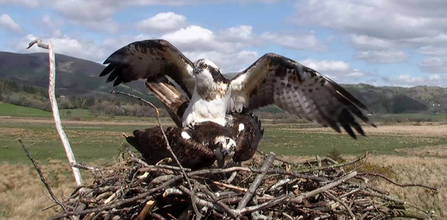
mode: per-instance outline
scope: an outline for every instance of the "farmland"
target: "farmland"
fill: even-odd
[[[318,155],[324,156],[335,149],[347,158],[359,155],[366,151],[373,153],[369,161],[380,166],[390,166],[396,174],[395,179],[404,183],[413,182],[427,184],[439,187],[438,195],[418,189],[399,188],[382,182],[376,182],[377,186],[396,194],[415,203],[422,204],[424,209],[434,209],[437,214],[445,217],[447,213],[441,208],[446,206],[447,172],[443,167],[447,166],[447,125],[441,121],[446,117],[442,116],[439,121],[431,120],[427,123],[405,123],[391,124],[379,122],[378,128],[365,127],[367,137],[359,137],[356,141],[344,133],[338,134],[329,129],[317,127],[309,123],[263,123],[265,135],[259,147],[264,152],[272,151],[289,160],[300,160]],[[46,218],[55,210],[39,211],[51,204],[45,193],[44,189],[16,139],[22,138],[32,154],[43,166],[56,193],[60,197],[69,193],[74,188],[68,166],[64,166],[65,154],[53,123],[51,114],[43,111],[0,103],[0,177],[0,218]],[[127,146],[122,134],[131,134],[133,130],[155,126],[154,120],[131,117],[121,117],[111,118],[106,116],[92,117],[84,110],[73,109],[68,115],[64,109],[61,114],[64,118],[63,124],[78,161],[89,164],[97,164],[101,161],[112,161],[118,156],[120,149]],[[173,125],[168,119],[162,118],[164,125]],[[26,203],[12,202],[18,199],[30,201]],[[33,191],[31,200],[28,194],[29,190]]]

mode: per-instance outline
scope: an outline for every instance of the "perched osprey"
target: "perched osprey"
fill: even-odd
[[[236,162],[241,162],[250,159],[254,154],[257,148],[259,142],[263,135],[263,131],[261,128],[261,124],[257,117],[251,114],[243,114],[235,113],[233,116],[233,126],[225,127],[210,121],[207,121],[196,125],[193,129],[168,127],[165,131],[168,140],[173,151],[176,155],[183,166],[194,169],[198,169],[212,165],[217,159],[219,167],[223,167],[225,160],[231,158]],[[133,132],[134,136],[126,137],[126,140],[140,152],[148,163],[154,164],[163,159],[172,156],[166,148],[166,142],[159,127],[155,127],[142,131],[136,130]]]
[[[315,122],[325,127],[329,126],[341,133],[340,126],[352,137],[357,137],[351,128],[364,135],[362,128],[356,121],[354,115],[370,125],[375,126],[365,115],[361,110],[367,110],[366,106],[335,82],[312,69],[302,65],[288,58],[272,53],[265,54],[250,66],[231,79],[225,78],[218,67],[210,61],[201,59],[193,63],[170,43],[164,40],[146,40],[132,43],[113,53],[103,64],[109,64],[99,76],[109,75],[107,82],[114,81],[114,86],[119,84],[141,79],[146,80],[147,87],[162,101],[168,95],[178,97],[173,99],[167,98],[168,101],[164,102],[171,110],[171,115],[177,115],[180,119],[176,122],[183,127],[192,127],[198,123],[209,121],[225,126],[231,122],[231,117],[227,117],[228,113],[241,112],[245,109],[252,110],[270,104],[274,104],[285,111],[304,119]],[[157,94],[157,89],[162,87],[177,88],[172,94]],[[172,102],[168,100],[182,100],[184,101]]]

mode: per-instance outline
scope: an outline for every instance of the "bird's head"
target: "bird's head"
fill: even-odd
[[[228,159],[231,159],[235,153],[236,147],[236,143],[232,138],[225,136],[217,136],[214,140],[214,144],[218,147],[214,149],[214,153],[217,159],[218,164],[219,168],[224,166],[224,161]]]
[[[208,84],[220,82],[225,80],[220,70],[217,66],[217,65],[210,61],[205,59],[199,59],[201,60],[197,60],[194,64],[193,74],[195,77],[197,82]]]

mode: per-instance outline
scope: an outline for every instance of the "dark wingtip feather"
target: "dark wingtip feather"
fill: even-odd
[[[108,66],[104,68],[104,69],[100,74],[99,76],[101,77],[107,75],[115,70],[115,66],[113,65],[108,65]]]
[[[356,135],[355,134],[348,123],[344,122],[342,123],[340,123],[345,130],[352,138],[357,139]]]
[[[113,86],[116,86],[122,83],[123,82],[122,78],[118,76],[114,83],[113,82]]]
[[[358,131],[356,127],[356,126],[360,127],[360,131],[361,129],[361,128],[359,124],[355,121],[355,119],[347,109],[343,109],[340,113],[338,119],[339,117],[338,121],[340,124],[344,129],[352,138],[357,139],[357,138],[354,132],[351,127],[351,125]],[[362,131],[363,133],[363,130]]]
[[[117,71],[113,71],[113,73],[112,71],[106,81],[107,83],[112,81],[115,80],[116,77],[117,79],[118,75]]]

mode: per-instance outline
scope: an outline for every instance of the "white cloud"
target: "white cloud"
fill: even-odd
[[[357,53],[356,58],[359,59],[363,60],[369,63],[397,63],[406,61],[407,57],[405,53],[401,51],[393,50],[387,50],[385,51],[361,51]]]
[[[106,55],[101,47],[97,46],[93,40],[81,40],[72,38],[65,35],[61,37],[52,37],[42,38],[42,41],[45,43],[51,42],[53,46],[56,53],[58,53],[79,58],[95,61],[101,61]],[[21,52],[25,53],[34,52],[43,52],[42,48],[34,47],[26,50],[26,45],[33,40],[37,39],[37,37],[31,34],[14,42],[9,50],[16,52]]]
[[[366,82],[371,84],[375,84],[375,79],[377,79],[377,74],[367,72],[357,69],[353,69],[350,64],[343,61],[329,60],[319,60],[307,59],[300,61],[300,63],[315,70],[319,72],[323,75],[337,81],[337,83],[342,83],[353,84],[361,82]]]
[[[14,5],[22,5],[27,7],[31,7],[34,8],[40,5],[40,0],[0,0],[0,5],[5,5],[9,4]]]
[[[109,18],[113,15],[117,8],[119,4],[115,4],[112,2],[101,0],[96,1],[88,0],[61,0],[59,1],[54,1],[54,3],[51,3],[55,9],[59,12],[64,16],[77,22],[82,21],[100,21]]]
[[[374,0],[346,0],[342,1],[334,0],[314,0],[310,1],[301,1],[296,4],[297,15],[292,19],[296,24],[301,26],[316,27],[321,27],[334,30],[343,35],[347,35],[351,36],[352,45],[357,49],[366,50],[385,50],[395,48],[418,48],[422,46],[432,45],[436,44],[441,45],[447,43],[447,27],[445,24],[447,20],[447,14],[442,12],[447,6],[446,1],[429,1],[422,3],[420,1],[410,0],[403,1],[399,0],[378,1]]]
[[[350,36],[353,46],[358,49],[369,50],[373,49],[374,50],[380,50],[396,47],[395,43],[389,40],[372,37],[364,35],[351,34]]]
[[[111,38],[106,38],[102,40],[101,47],[108,53],[106,54],[110,54],[115,51],[124,46],[136,41],[139,41],[153,38],[152,36],[139,34],[141,35],[133,36],[126,36],[128,35],[119,36]]]
[[[0,26],[9,31],[21,33],[22,31],[23,33],[22,29],[19,24],[18,24],[7,14],[2,14],[0,17]]]
[[[319,61],[310,59],[307,59],[300,62],[300,63],[321,73],[326,73],[343,72],[347,72],[351,70],[351,68],[349,64],[345,62],[341,61],[323,60]]]
[[[312,0],[298,3],[296,7],[298,11],[296,18],[296,22],[307,25],[314,24],[337,30],[346,31],[353,33],[359,33],[370,36],[389,39],[417,37],[418,36],[429,36],[431,31],[436,31],[436,22],[442,20],[442,18],[430,14],[420,15],[415,15],[414,11],[421,11],[417,5],[410,6],[406,5],[407,1],[394,0],[386,1],[365,0],[361,1],[351,0],[340,1],[336,0]],[[432,8],[440,7],[445,4],[440,1],[432,4]]]
[[[367,75],[365,73],[358,70],[354,70],[353,72],[346,74],[346,76],[353,77],[363,77]]]
[[[252,26],[248,25],[240,25],[238,26],[232,27],[226,30],[221,31],[219,34],[219,38],[220,38],[227,41],[236,42],[246,42],[255,40],[256,36],[252,33]]]
[[[49,29],[47,30],[52,30],[61,26],[64,22],[63,20],[59,19],[54,19],[50,16],[48,15],[44,15],[41,20],[41,22],[45,28]]]
[[[411,76],[408,74],[402,74],[394,78],[386,78],[384,79],[386,83],[386,84],[394,86],[415,86],[419,85],[438,86],[446,86],[447,84],[447,77],[440,75],[437,74],[431,75],[427,77],[415,77]]]
[[[205,58],[215,63],[221,69],[223,73],[230,73],[242,71],[248,67],[260,57],[255,51],[243,50],[238,52],[230,53],[221,53],[216,51],[198,52],[185,52],[185,55],[190,59],[194,61],[200,59]]]
[[[85,25],[88,29],[99,32],[104,32],[113,34],[118,32],[120,25],[119,27],[119,23],[116,22],[112,19],[108,18],[100,21],[89,21],[81,23],[79,24]]]
[[[438,56],[436,57],[429,57],[422,60],[419,64],[419,65],[424,72],[437,73],[447,73],[447,56]]]
[[[315,36],[314,34],[298,34],[294,35],[286,34],[273,33],[269,32],[266,32],[261,35],[261,39],[273,42],[281,46],[282,46],[293,49],[303,49],[320,50],[324,49],[322,45]]]
[[[185,28],[180,29],[176,31],[164,34],[159,38],[165,39],[169,41],[182,51],[192,52],[195,51],[218,51],[222,53],[231,53],[236,51],[240,49],[242,45],[235,43],[220,41],[217,39],[213,31],[196,25],[192,25]]]
[[[447,47],[437,46],[423,46],[418,49],[418,52],[425,55],[438,56],[447,56]]]
[[[165,13],[159,13],[152,17],[147,19],[141,20],[141,21],[137,23],[137,28],[142,31],[170,31],[183,27],[187,24],[186,21],[186,17],[172,12],[167,12]]]

